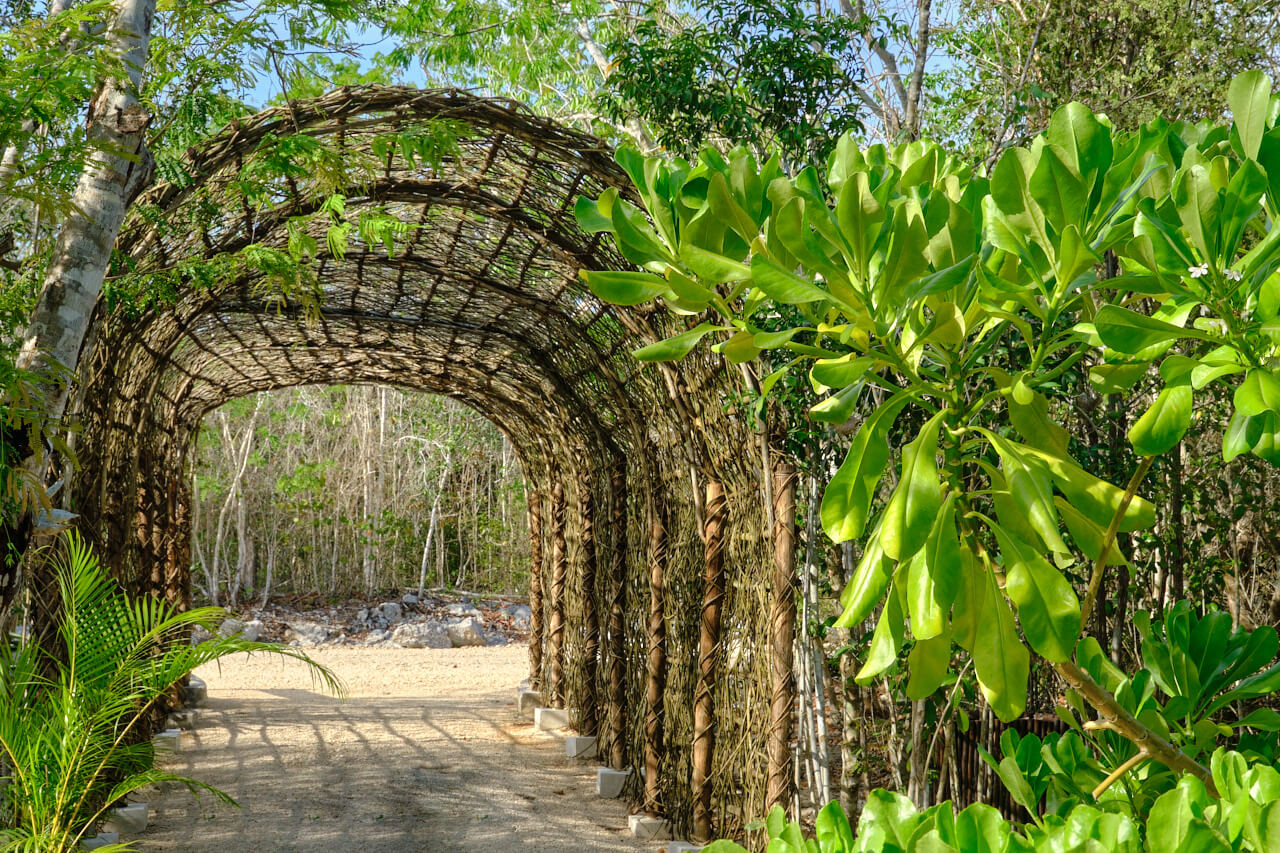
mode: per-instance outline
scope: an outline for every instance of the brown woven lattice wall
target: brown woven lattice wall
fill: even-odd
[[[246,118],[186,157],[186,180],[158,186],[142,197],[119,242],[120,263],[107,291],[150,294],[98,309],[71,410],[82,426],[76,449],[81,468],[69,498],[101,552],[133,588],[186,604],[190,579],[187,451],[205,414],[238,395],[309,383],[381,383],[457,397],[484,413],[508,434],[520,452],[539,516],[541,621],[534,638],[542,654],[534,680],[545,690],[553,674],[554,492],[562,489],[566,561],[562,601],[563,697],[580,725],[596,724],[604,758],[638,770],[644,766],[651,621],[651,518],[658,512],[664,525],[666,667],[657,805],[683,833],[693,822],[694,701],[704,594],[703,489],[714,480],[728,497],[723,608],[710,778],[716,832],[729,833],[765,811],[766,739],[769,723],[769,584],[772,556],[757,441],[750,422],[724,401],[738,392],[739,376],[712,355],[671,366],[640,366],[629,351],[673,332],[673,320],[662,310],[606,307],[580,285],[580,268],[625,268],[627,263],[573,222],[574,201],[627,183],[600,142],[554,125],[514,105],[449,92],[362,86]],[[375,210],[413,226],[392,247],[355,240],[340,254],[326,248],[327,219],[314,213],[334,191],[346,197],[346,218]],[[242,193],[265,149],[299,133],[327,147],[330,167],[270,179],[251,200]],[[284,251],[292,228],[315,237],[319,250],[303,278],[286,284],[244,259],[258,247]],[[376,143],[417,128],[433,132],[446,119],[458,143],[430,163],[396,145],[375,153]],[[626,793],[641,806],[645,788],[637,771]]]

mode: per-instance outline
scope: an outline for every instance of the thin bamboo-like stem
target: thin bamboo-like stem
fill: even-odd
[[[542,504],[541,493],[534,489],[530,489],[528,495],[528,519],[530,542],[530,637],[529,645],[530,661],[530,685],[532,690],[541,691],[543,681],[543,634],[542,543]]]
[[[568,570],[568,559],[565,532],[565,516],[566,508],[563,484],[557,478],[552,489],[551,513],[552,519],[552,567],[553,571],[551,600],[552,610],[550,625],[549,650],[550,660],[549,687],[551,702],[555,707],[563,708],[565,700],[564,667],[565,663],[564,644],[565,620],[565,588]]]
[[[796,604],[795,597],[795,555],[796,541],[795,518],[796,469],[790,462],[779,462],[773,470],[773,522],[774,552],[770,625],[771,657],[771,715],[768,742],[768,779],[766,802],[768,808],[778,805],[785,806],[791,798],[792,769],[790,744],[795,711],[794,656]]]
[[[648,628],[645,735],[645,788],[643,810],[653,816],[662,813],[660,767],[665,748],[665,717],[664,698],[667,674],[665,604],[665,572],[667,557],[666,535],[661,512],[650,500],[649,508],[650,530],[648,551],[650,600]]]
[[[580,598],[584,631],[582,653],[585,673],[581,691],[578,730],[583,736],[596,737],[598,732],[597,686],[599,675],[599,621],[596,605],[596,582],[597,566],[595,540],[594,503],[590,480],[587,473],[587,461],[585,452],[579,452],[577,462],[577,488],[580,546],[582,569],[580,576]]]
[[[712,835],[711,778],[715,739],[715,712],[714,693],[717,682],[720,653],[721,616],[725,593],[724,562],[724,534],[728,513],[727,501],[722,483],[709,479],[706,486],[704,551],[704,587],[699,648],[699,678],[694,698],[693,764],[692,770],[693,810],[692,839],[698,842],[709,841]]]
[[[609,763],[615,769],[622,769],[625,763],[625,734],[627,723],[625,638],[627,600],[626,563],[628,539],[627,530],[627,484],[625,464],[620,460],[615,462],[611,475],[611,531],[610,574],[611,593],[607,633],[609,653],[609,704],[612,712],[609,718]]]

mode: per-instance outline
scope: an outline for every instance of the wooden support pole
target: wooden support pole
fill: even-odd
[[[791,739],[795,708],[795,691],[793,671],[796,607],[795,597],[796,499],[797,472],[791,462],[778,462],[773,471],[774,562],[771,590],[770,639],[771,683],[771,716],[767,747],[768,759],[767,810],[776,805],[786,808],[791,803],[793,778]]]
[[[582,565],[580,577],[580,598],[583,615],[583,651],[585,676],[579,703],[578,731],[582,735],[595,738],[598,734],[598,718],[597,685],[599,674],[599,623],[596,586],[597,568],[594,523],[594,496],[588,472],[588,463],[585,453],[580,453],[577,462],[577,489]]]
[[[542,507],[541,493],[535,489],[528,491],[528,521],[530,541],[530,636],[529,644],[530,662],[530,685],[532,690],[538,691],[542,690],[543,674],[543,655],[544,629],[542,570],[543,566]]]
[[[627,725],[625,638],[625,615],[627,600],[626,569],[628,539],[627,522],[627,484],[625,463],[619,461],[614,464],[611,476],[611,498],[610,533],[611,537],[610,570],[611,596],[607,630],[609,653],[609,703],[611,710],[608,735],[609,745],[609,765],[617,770],[625,766],[625,741]]]
[[[665,720],[664,697],[667,677],[665,603],[665,570],[667,558],[667,547],[665,530],[661,512],[651,500],[648,509],[650,532],[648,550],[650,599],[648,630],[645,736],[645,788],[643,810],[654,816],[661,814],[661,792],[660,765],[665,749]]]
[[[710,479],[706,486],[704,540],[704,592],[699,649],[699,677],[694,698],[694,728],[692,750],[692,772],[693,814],[692,841],[703,842],[710,840],[712,833],[711,795],[711,776],[715,734],[715,718],[714,695],[719,670],[721,617],[725,591],[724,566],[724,533],[727,517],[727,502],[722,483]]]
[[[552,487],[551,512],[552,575],[549,647],[550,664],[549,673],[549,686],[551,705],[560,708],[564,708],[564,633],[565,629],[564,596],[568,570],[568,557],[565,536],[565,514],[566,508],[563,484],[558,479]]]

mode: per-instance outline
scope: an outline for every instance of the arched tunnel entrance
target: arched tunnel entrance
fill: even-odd
[[[490,418],[513,442],[528,478],[532,548],[531,680],[587,734],[599,734],[602,754],[615,766],[650,769],[632,776],[634,801],[686,828],[732,832],[767,808],[766,780],[789,777],[779,750],[767,761],[769,733],[786,741],[790,671],[770,676],[770,649],[790,651],[791,635],[770,628],[793,605],[789,582],[774,583],[773,471],[765,471],[753,420],[725,400],[742,391],[738,374],[711,355],[672,367],[641,366],[629,353],[675,331],[667,313],[606,306],[580,284],[578,269],[627,269],[629,264],[573,221],[575,199],[627,186],[603,145],[507,104],[456,93],[369,87],[347,89],[240,120],[184,160],[185,179],[158,186],[142,197],[117,246],[120,262],[92,326],[70,412],[82,427],[75,449],[80,468],[65,499],[104,558],[133,589],[186,605],[191,587],[189,449],[204,415],[239,395],[300,385],[380,383],[455,397]],[[285,155],[306,166],[267,180],[259,178],[261,159]],[[150,294],[146,302],[110,299],[111,290]]]

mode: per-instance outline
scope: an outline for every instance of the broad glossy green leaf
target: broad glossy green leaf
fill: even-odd
[[[688,331],[638,349],[633,351],[633,355],[638,361],[649,362],[674,361],[684,357],[707,335],[717,331],[725,331],[727,327],[714,326],[708,323],[703,323]]]
[[[901,562],[909,559],[922,545],[937,516],[942,504],[942,490],[937,468],[938,435],[943,413],[939,412],[924,425],[916,439],[903,448],[901,477],[898,486],[886,507],[881,527],[882,544],[886,555]]]
[[[1021,715],[1026,705],[1030,657],[1019,638],[1013,615],[989,572],[984,572],[983,624],[976,634],[972,652],[976,674],[987,702],[1002,721],[1010,721]]]
[[[815,421],[840,426],[846,424],[854,414],[864,386],[858,384],[854,384],[845,387],[825,398],[810,408],[809,413],[810,418]]]
[[[1068,452],[1068,433],[1064,428],[1052,420],[1048,413],[1048,400],[1044,395],[1027,387],[1025,394],[1013,393],[1006,395],[1008,403],[1010,420],[1027,444],[1061,456],[1066,456]]]
[[[852,830],[844,812],[837,801],[832,801],[820,810],[815,820],[815,837],[823,853],[855,853],[855,844]]]
[[[1043,211],[1045,217],[1059,234],[1069,225],[1082,226],[1087,217],[1090,188],[1063,162],[1058,150],[1050,143],[1039,150],[1039,159],[1029,180],[1029,190]]]
[[[903,795],[882,789],[876,789],[869,794],[858,823],[857,840],[861,850],[871,851],[886,850],[906,851],[911,849],[910,840],[920,822],[920,816],[912,801]]]
[[[916,701],[926,698],[947,682],[951,659],[951,639],[949,635],[941,634],[930,638],[917,641],[908,656],[909,680],[905,691],[909,699]]]
[[[1241,385],[1237,387],[1233,399],[1236,411],[1246,417],[1258,415],[1268,411],[1280,413],[1280,378],[1268,370],[1258,368],[1249,371]]]
[[[848,541],[862,535],[875,491],[883,475],[890,453],[887,435],[898,414],[909,399],[905,393],[900,392],[874,411],[861,426],[851,445],[845,460],[826,487],[821,506],[821,519],[825,532],[836,543]]]
[[[1080,604],[1069,581],[1029,545],[1019,541],[998,525],[993,525],[1006,571],[1005,593],[1016,603],[1023,631],[1031,647],[1042,656],[1053,662],[1065,661],[1073,650],[1081,628]]]
[[[722,255],[716,252],[709,251],[689,242],[685,242],[680,248],[680,258],[698,278],[707,283],[738,282],[752,278],[752,269],[745,264]]]
[[[1203,818],[1205,808],[1209,803],[1209,798],[1202,781],[1188,775],[1180,778],[1175,788],[1161,795],[1152,806],[1147,825],[1148,841],[1153,853],[1177,853],[1190,848],[1184,848],[1183,844],[1191,834],[1193,822]]]
[[[865,685],[895,664],[905,639],[905,629],[906,617],[896,583],[891,586],[879,619],[871,639],[866,661],[854,678],[857,683]]]
[[[651,300],[667,292],[668,284],[664,278],[650,273],[625,271],[591,271],[583,270],[580,274],[594,294],[603,301],[618,305],[629,306],[638,305]]]
[[[1107,347],[1126,354],[1137,354],[1150,347],[1184,338],[1205,339],[1205,335],[1197,330],[1183,328],[1115,305],[1107,304],[1098,311],[1094,323],[1098,336]]]
[[[852,577],[841,593],[842,614],[833,625],[839,628],[851,628],[863,622],[882,599],[892,577],[894,563],[884,553],[880,543],[880,531],[878,528],[869,539]]]
[[[1069,458],[1055,455],[1024,445],[1021,451],[1044,461],[1057,486],[1071,503],[1086,516],[1104,529],[1108,527],[1124,496],[1124,490],[1087,472]],[[1139,496],[1135,496],[1124,513],[1119,531],[1129,532],[1150,527],[1155,523],[1155,508],[1150,502]]]
[[[925,545],[908,563],[907,596],[913,636],[918,640],[927,639],[941,634],[946,626],[946,618],[962,582],[961,547],[957,533],[954,515],[954,496],[948,495],[930,531]]]
[[[774,301],[784,304],[797,305],[822,301],[831,298],[831,294],[814,285],[811,280],[785,269],[770,259],[760,254],[754,254],[751,263],[751,274],[754,284]]]
[[[1261,70],[1250,70],[1237,75],[1228,87],[1228,103],[1232,111],[1233,123],[1239,137],[1243,155],[1251,160],[1257,158],[1265,131],[1271,104],[1272,80]]]
[[[1180,442],[1190,428],[1193,405],[1193,394],[1190,384],[1165,387],[1153,404],[1129,430],[1128,437],[1135,451],[1142,456],[1157,456],[1170,450]]]
[[[810,371],[811,378],[818,384],[831,388],[842,388],[859,380],[874,363],[874,359],[868,356],[859,356],[855,353],[850,353],[839,358],[816,360]]]

